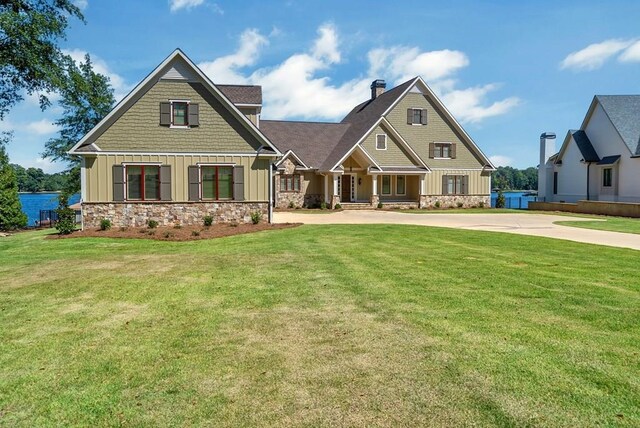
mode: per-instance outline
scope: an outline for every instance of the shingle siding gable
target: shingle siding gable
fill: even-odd
[[[200,83],[160,80],[144,94],[103,133],[94,140],[96,144],[102,151],[153,152],[237,153],[254,152],[260,145],[254,136],[212,95]],[[171,99],[186,99],[199,104],[199,126],[187,129],[174,129],[160,125],[160,103]]]
[[[463,138],[457,133],[445,117],[427,97],[420,93],[409,92],[402,98],[386,116],[386,118],[425,163],[431,168],[481,168],[484,164],[469,148],[464,142]],[[429,159],[429,144],[433,142],[450,142],[456,144],[456,159]],[[407,123],[407,112],[408,108],[422,108],[427,110],[428,120],[428,125],[411,125]]]

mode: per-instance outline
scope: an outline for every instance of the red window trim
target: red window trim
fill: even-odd
[[[160,165],[142,164],[129,164],[125,166],[125,176],[126,196],[126,200],[135,202],[144,201],[161,201],[161,169]],[[155,199],[146,199],[145,196],[145,166],[152,166],[158,168],[157,195]],[[140,189],[141,199],[133,199],[129,198],[128,168],[131,166],[137,166],[141,167],[141,172]]]
[[[234,187],[233,166],[229,165],[201,165],[199,169],[200,177],[199,183],[200,185],[200,200],[209,201],[223,201],[234,200],[235,197],[234,192]],[[203,192],[202,168],[215,168],[215,198],[204,198]],[[222,199],[219,198],[219,168],[231,168],[231,197]]]
[[[281,174],[280,177],[280,192],[285,193],[297,193],[301,192],[301,174]],[[290,190],[286,184],[289,177],[292,179],[291,185],[292,185]],[[297,176],[298,184],[298,190],[295,190],[295,185],[294,181]],[[282,185],[282,181],[283,177],[285,180],[285,188],[283,191]]]

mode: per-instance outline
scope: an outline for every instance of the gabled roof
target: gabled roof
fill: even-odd
[[[596,95],[595,98],[600,104],[627,147],[628,147],[633,156],[640,156],[640,95]]]
[[[253,85],[224,85],[218,84],[217,87],[231,102],[237,105],[262,105],[262,90],[261,86]]]
[[[602,158],[597,164],[598,165],[612,165],[616,163],[620,160],[621,156],[622,155],[615,155],[611,156],[607,156]]]
[[[319,122],[285,121],[268,120],[260,120],[260,129],[282,152],[293,151],[309,168],[318,169],[350,127],[350,124]]]
[[[295,163],[303,169],[310,169],[301,159],[300,157],[295,154],[292,150],[288,150],[282,157],[282,158],[275,163],[275,167],[280,167],[284,162],[286,160],[292,158],[295,162]]]
[[[272,154],[280,156],[281,154],[278,150],[268,139],[234,104],[181,50],[177,48],[125,97],[93,128],[68,152],[72,154],[79,154],[90,151],[83,148],[92,144],[95,138],[100,135],[107,129],[125,112],[150,88],[175,64],[179,63],[194,74],[200,83],[231,112],[234,117],[265,147],[272,150]]]
[[[556,163],[561,162],[563,156],[572,137],[576,144],[585,162],[598,162],[600,159],[588,137],[583,130],[569,130],[558,153],[554,156],[556,157],[552,160]]]

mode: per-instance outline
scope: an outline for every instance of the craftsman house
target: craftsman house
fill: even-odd
[[[247,221],[252,213],[258,211],[271,218],[272,207],[317,206],[323,201],[329,206],[393,206],[422,208],[432,206],[490,206],[490,175],[493,165],[421,78],[417,77],[387,91],[384,80],[372,82],[370,98],[358,105],[339,123],[261,120],[262,95],[260,86],[216,85],[180,50],[176,50],[139,84],[93,129],[72,148],[70,153],[81,157],[83,220],[85,226],[94,227],[105,217],[115,225],[141,225],[151,218],[163,224],[201,222],[204,216],[213,215],[217,221]]]

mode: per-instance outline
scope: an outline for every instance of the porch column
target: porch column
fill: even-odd
[[[371,207],[376,208],[378,207],[380,201],[379,200],[378,191],[377,178],[378,176],[374,174],[373,176],[372,174],[372,191],[371,195],[370,200]]]
[[[333,195],[331,199],[330,204],[331,208],[334,209],[337,204],[340,203],[340,200],[338,192],[339,181],[341,176],[338,174],[334,174],[333,177]]]
[[[324,176],[324,201],[328,204],[330,203],[329,186],[329,176],[330,175],[326,174]]]
[[[422,174],[424,175],[420,175],[419,180],[419,199],[418,204],[419,202],[419,208],[426,208],[427,206],[426,185],[426,180],[427,174]]]

